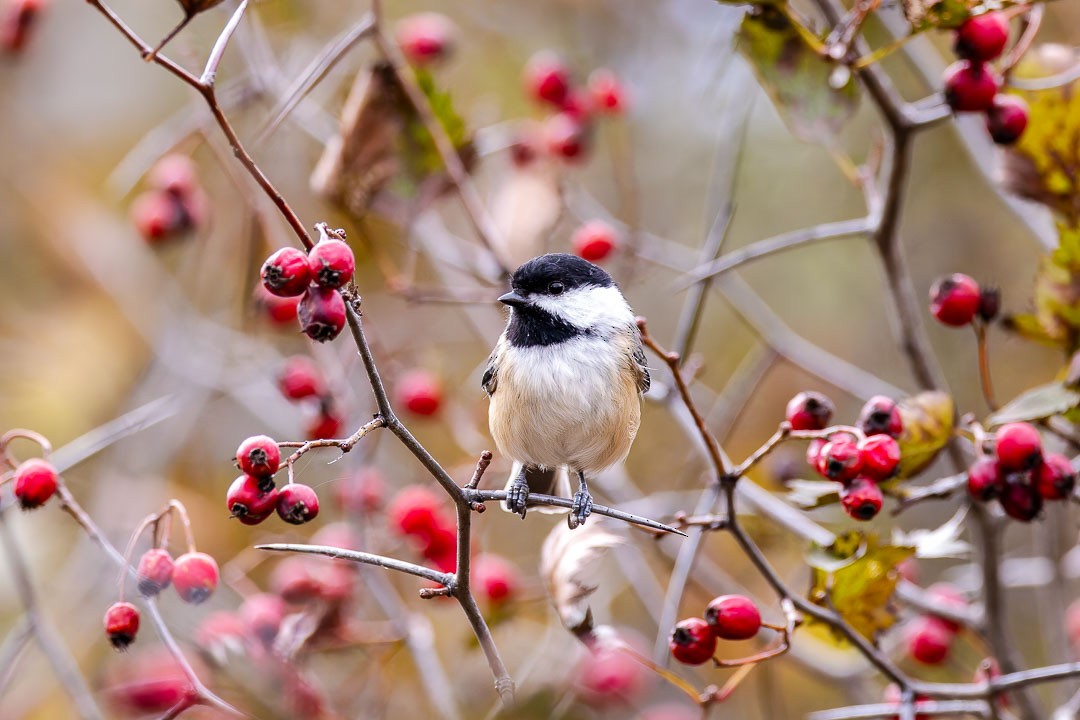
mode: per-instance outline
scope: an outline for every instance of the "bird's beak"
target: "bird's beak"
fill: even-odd
[[[503,295],[498,298],[498,301],[512,307],[519,307],[527,304],[526,298],[519,294],[518,294],[516,290],[511,290],[511,291]]]

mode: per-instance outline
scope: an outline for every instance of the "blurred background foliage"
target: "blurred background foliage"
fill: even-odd
[[[331,499],[338,479],[376,465],[392,491],[429,478],[397,444],[374,436],[337,464],[314,452],[297,469],[325,500],[315,528],[245,527],[228,519],[222,497],[235,472],[229,460],[239,440],[255,433],[300,440],[313,411],[284,401],[274,383],[285,356],[311,353],[328,376],[351,430],[375,409],[353,346],[345,339],[317,348],[292,329],[274,329],[250,302],[258,268],[269,249],[294,242],[287,228],[259,196],[268,232],[253,225],[248,199],[256,196],[197,96],[138,55],[86,4],[54,2],[24,55],[0,60],[0,298],[0,427],[32,427],[60,446],[125,411],[162,396],[174,397],[176,413],[157,426],[124,440],[66,475],[73,490],[119,547],[138,520],[175,495],[191,510],[200,547],[251,580],[265,588],[270,565],[247,548],[267,539],[301,540],[342,514]],[[543,116],[522,92],[521,68],[535,51],[551,47],[567,57],[581,80],[595,67],[611,67],[629,90],[630,112],[600,126],[588,162],[558,171],[568,208],[551,232],[545,248],[566,251],[572,228],[595,215],[638,226],[673,246],[645,237],[644,247],[664,264],[618,254],[607,264],[657,338],[670,344],[684,297],[674,289],[722,208],[734,208],[724,253],[789,229],[864,215],[862,194],[838,170],[834,155],[863,162],[880,136],[880,120],[864,100],[829,149],[794,138],[733,43],[744,9],[700,0],[553,0],[543,3],[432,0],[389,3],[391,19],[424,9],[445,12],[460,28],[458,52],[436,75],[482,148],[475,177],[489,202],[515,171],[503,150],[511,122]],[[499,289],[438,260],[473,234],[452,193],[412,220],[411,233],[377,218],[358,223],[317,199],[307,182],[357,70],[375,58],[363,43],[312,92],[309,101],[267,141],[247,146],[308,226],[323,219],[347,229],[358,259],[367,330],[388,383],[412,367],[427,367],[442,380],[446,401],[437,419],[410,421],[415,433],[463,483],[481,449],[491,448],[479,373],[504,321],[497,304],[414,303],[390,291],[378,268],[416,266],[417,284],[497,297]],[[839,420],[853,420],[868,392],[917,389],[895,342],[877,257],[864,239],[852,238],[815,244],[744,266],[736,274],[789,330],[881,379],[837,388],[765,348],[758,334],[718,292],[707,301],[694,351],[698,396],[727,452],[744,458],[773,432],[789,397],[803,389],[823,390],[837,402]],[[920,297],[937,275],[960,270],[1001,289],[1009,312],[1032,310],[1032,283],[1044,246],[994,189],[995,152],[974,117],[928,130],[918,141],[900,233]],[[517,564],[529,588],[494,631],[523,699],[519,717],[623,717],[680,695],[657,680],[627,706],[605,711],[576,700],[573,657],[582,651],[549,611],[536,570],[541,542],[558,517],[488,512],[475,525],[477,549],[501,552]],[[31,563],[46,612],[96,688],[105,688],[138,656],[116,657],[101,635],[100,615],[115,593],[114,568],[54,506],[32,514],[8,514]],[[265,38],[245,22],[221,67],[221,83],[241,100],[227,110],[245,141],[255,135],[281,91],[329,40],[368,10],[365,2],[308,3],[268,0],[250,8]],[[879,696],[880,688],[855,657],[807,638],[801,652],[757,669],[716,715],[743,718],[795,718],[806,711]],[[344,717],[430,716],[434,713],[399,642],[373,642],[313,657],[308,667]],[[599,482],[599,496],[617,504],[632,487],[658,496],[650,507],[657,515],[691,508],[708,470],[662,407],[650,405],[624,473]],[[128,210],[155,158],[171,149],[193,155],[210,199],[210,223],[196,234],[158,248],[145,245],[128,221]],[[628,628],[651,646],[674,539],[620,548],[602,575],[593,609],[600,621]],[[430,627],[466,717],[485,717],[495,702],[490,676],[456,605],[416,600],[413,578],[389,578]],[[768,590],[727,536],[709,536],[679,615],[697,614],[712,595],[744,586],[768,599]],[[52,718],[74,716],[42,656],[31,646],[2,695],[0,718]],[[1062,365],[1060,352],[993,331],[992,367],[1001,399],[1052,378]],[[927,324],[960,412],[987,412],[976,381],[973,337]],[[947,58],[947,38],[929,35],[883,63],[909,100],[928,94]],[[749,517],[746,525],[796,588],[809,581],[800,541]],[[235,607],[250,584],[242,578],[198,608],[165,598],[162,608],[179,637],[187,642],[210,610]],[[227,16],[220,8],[197,18],[166,52],[187,66],[198,68]],[[114,8],[146,38],[158,38],[180,17],[170,3],[123,0]],[[1050,3],[1040,40],[1080,44],[1080,4]],[[1057,515],[1043,525],[1008,526],[1007,555],[1024,558],[1044,532],[1071,538],[1073,525]],[[949,502],[874,521],[874,526],[935,527],[953,512]],[[802,473],[801,447],[775,455],[754,477],[776,491],[778,471]],[[920,583],[946,577],[969,589],[978,581],[962,562],[924,562]],[[416,560],[416,553],[375,518],[362,530],[382,550]],[[979,650],[970,647],[926,678],[964,680]],[[1021,650],[1035,664],[1051,652],[1045,633],[1016,633]],[[0,583],[0,632],[22,613],[10,582]],[[218,678],[225,696],[242,699],[257,680],[234,668],[239,680]],[[1015,629],[1037,591],[1022,586],[1010,592]],[[385,617],[360,584],[355,616],[373,622]],[[680,668],[698,687],[723,681],[726,670]],[[259,713],[291,716],[269,688]],[[848,525],[835,507],[814,514],[823,524]],[[486,483],[500,485],[508,469],[498,457]],[[886,30],[876,20],[867,27],[872,43],[884,42]],[[250,54],[265,40],[276,68]],[[148,631],[134,649],[139,654],[156,642]],[[1038,228],[1049,222],[1028,206]]]

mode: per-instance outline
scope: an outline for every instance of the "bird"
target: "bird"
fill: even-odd
[[[575,255],[553,252],[530,259],[512,272],[510,291],[497,299],[510,308],[507,323],[487,362],[481,383],[489,399],[489,430],[500,452],[516,464],[506,488],[505,509],[524,518],[529,495],[533,490],[550,494],[563,470],[575,474],[580,485],[573,496],[568,522],[571,530],[583,524],[594,506],[586,479],[626,458],[640,426],[642,396],[650,388],[650,375],[634,313],[611,276],[600,267]]]

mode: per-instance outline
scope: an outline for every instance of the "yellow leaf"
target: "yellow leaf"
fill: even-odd
[[[930,391],[900,400],[898,404],[903,423],[903,431],[898,441],[901,451],[901,458],[898,477],[907,478],[917,474],[931,463],[938,453],[950,440],[953,432],[955,409],[952,398],[948,394],[938,391]]]

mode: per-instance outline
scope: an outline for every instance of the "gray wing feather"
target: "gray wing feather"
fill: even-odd
[[[497,374],[496,361],[497,357],[495,353],[492,353],[487,362],[487,366],[483,375],[481,384],[485,392],[489,397],[493,395],[497,387]]]
[[[638,379],[638,386],[639,392],[643,394],[647,392],[651,386],[651,377],[643,346],[638,337],[632,356],[639,372]]]

